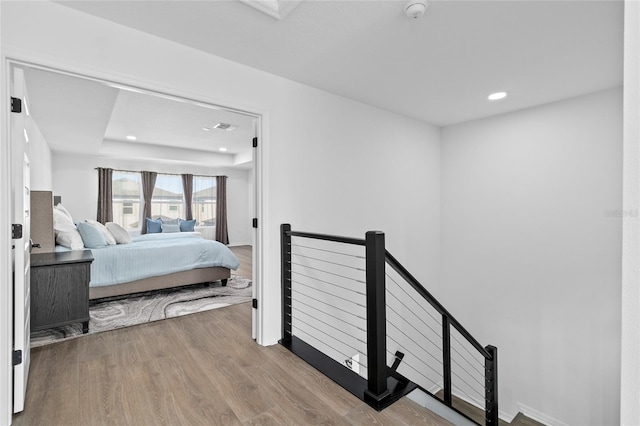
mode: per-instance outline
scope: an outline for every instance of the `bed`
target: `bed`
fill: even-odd
[[[238,268],[239,262],[233,253],[224,245],[219,242],[205,239],[197,232],[182,232],[166,234],[148,234],[134,237],[131,244],[120,244],[92,250],[94,261],[91,267],[90,299],[96,299],[187,285],[220,281],[225,285],[230,276],[230,271]],[[67,247],[56,246],[56,251],[70,251]]]
[[[197,232],[145,234],[134,238],[131,244],[120,244],[92,250],[94,261],[92,265],[92,276],[90,284],[90,299],[94,299],[193,284],[221,281],[224,286],[230,277],[230,271],[238,268],[239,262],[233,253],[224,245],[219,242],[205,239]]]
[[[238,259],[225,245],[215,241],[203,238],[200,232],[172,232],[147,234],[133,237],[130,244],[119,244],[91,249],[94,259],[91,266],[90,299],[97,299],[202,283],[206,284],[219,281],[225,286],[231,275],[231,270],[237,269],[239,265]],[[32,222],[37,222],[42,229],[35,242],[51,240],[52,251],[69,251],[72,249],[61,245],[52,246],[54,232],[51,218],[52,210],[58,208],[59,200],[54,209],[50,208],[52,193],[48,191],[38,195],[49,201],[47,206],[32,213]]]

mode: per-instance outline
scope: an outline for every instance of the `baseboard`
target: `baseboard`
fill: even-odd
[[[472,400],[467,396],[458,392],[452,389],[452,395],[470,404],[483,411],[485,409],[484,405],[484,401]],[[499,418],[505,422],[510,423],[515,417],[518,413],[512,414],[502,410],[499,410]],[[443,389],[442,384],[435,384],[426,390],[434,395]],[[557,426],[567,426],[562,424]],[[551,426],[556,426],[554,425],[548,425]]]
[[[433,386],[428,389],[427,390],[431,393],[435,395],[438,392],[443,389],[442,385],[438,384],[434,384]]]
[[[569,425],[521,403],[517,403],[518,412],[512,414],[503,410],[499,410],[499,418],[507,423],[511,423],[515,418],[519,412],[531,419],[548,426],[569,426]],[[456,397],[484,411],[484,403],[477,400],[473,400],[469,397],[454,390],[451,393]],[[442,384],[435,384],[426,390],[434,395],[443,389]]]
[[[485,407],[484,405],[484,401],[475,400],[468,396],[452,390],[452,395],[483,411],[484,411]],[[498,415],[500,419],[508,423],[511,423],[515,417],[516,417],[517,413],[512,414],[500,409]]]
[[[518,408],[521,413],[530,418],[536,421],[544,424],[548,426],[568,426],[567,424],[559,420],[549,416],[539,411],[520,403],[517,403]]]
[[[477,426],[477,424],[457,411],[449,408],[438,400],[430,395],[427,394],[427,389],[419,388],[410,393],[407,397],[428,410],[443,418],[452,424],[459,426]],[[429,388],[428,392],[437,391],[440,389],[439,385]]]
[[[227,247],[245,246],[251,246],[252,244],[251,242],[247,242],[241,243],[235,242],[227,245]]]
[[[503,410],[499,410],[499,418],[507,423],[511,423],[515,418],[519,412],[531,419],[548,426],[569,426],[569,425],[561,421],[525,405],[517,402],[518,412],[512,414]],[[472,399],[466,395],[454,391],[451,393],[458,398],[484,411],[484,407],[480,401]],[[440,387],[434,386],[433,389],[436,389],[436,392],[440,390]],[[429,389],[430,393],[431,389]]]

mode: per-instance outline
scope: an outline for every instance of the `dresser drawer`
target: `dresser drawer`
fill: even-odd
[[[61,256],[57,261],[54,255],[47,263],[36,255],[32,255],[31,282],[31,330],[35,331],[79,322],[83,323],[83,330],[88,332],[89,312],[89,287],[92,257],[83,256],[80,260],[73,262],[64,262],[60,259],[69,259]]]

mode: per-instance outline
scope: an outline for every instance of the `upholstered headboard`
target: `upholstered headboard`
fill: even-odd
[[[55,248],[55,243],[53,223],[53,196],[51,191],[30,191],[31,215],[31,226],[30,230],[31,234],[31,239],[34,244],[40,244],[40,248],[33,248],[32,253],[54,252]]]

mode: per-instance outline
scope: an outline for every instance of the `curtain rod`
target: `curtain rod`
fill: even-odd
[[[193,174],[193,176],[202,177],[209,177],[213,178],[218,177],[229,177],[225,175],[209,175]],[[113,169],[111,170],[121,172],[137,173],[141,173],[143,171],[137,170],[138,171],[133,170]],[[182,174],[176,173],[155,172],[153,172],[158,174],[169,175],[182,176]],[[94,170],[96,170],[100,169],[100,167],[95,167]]]

